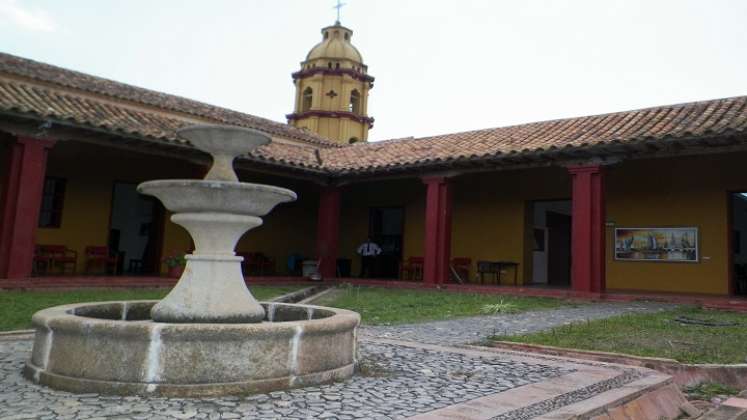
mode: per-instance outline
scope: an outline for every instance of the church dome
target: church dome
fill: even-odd
[[[306,58],[307,61],[318,59],[345,59],[359,63],[363,63],[362,57],[359,51],[351,44],[350,40],[352,37],[352,30],[342,26],[338,22],[337,24],[322,29],[323,40],[311,49]]]

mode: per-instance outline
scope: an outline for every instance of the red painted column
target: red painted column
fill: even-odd
[[[598,165],[591,166],[577,166],[568,168],[572,178],[572,268],[571,275],[573,292],[597,294],[605,291],[605,221],[604,168]]]
[[[442,177],[429,177],[422,180],[427,186],[425,224],[424,259],[423,277],[425,283],[434,284],[443,284],[447,282],[449,277],[449,262],[451,254],[451,189],[447,179]]]
[[[325,278],[332,278],[336,277],[336,262],[338,255],[339,241],[340,197],[340,190],[336,187],[326,187],[321,192],[318,212],[317,235],[317,241],[316,245],[317,257],[320,261],[319,270],[320,274]]]
[[[0,226],[0,278],[17,279],[31,276],[35,241],[35,235],[38,222],[45,176],[48,150],[54,145],[54,141],[37,139],[26,137],[18,137],[11,147],[8,165],[7,182],[3,191],[2,226]]]

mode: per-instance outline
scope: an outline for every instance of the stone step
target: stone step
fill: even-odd
[[[720,406],[713,410],[708,412],[698,419],[703,420],[747,420],[747,391],[743,391],[739,396],[730,398],[723,402]]]
[[[697,419],[699,420],[747,420],[747,410],[742,409],[735,407],[721,405],[717,409],[710,411],[702,416]]]
[[[633,400],[619,405],[605,407],[603,412],[592,416],[590,420],[670,420],[686,418],[697,418],[701,415],[700,411],[686,400],[684,396],[675,385],[670,384],[639,396]]]

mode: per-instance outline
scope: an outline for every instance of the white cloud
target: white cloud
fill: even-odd
[[[56,25],[46,12],[38,8],[31,9],[21,4],[16,0],[0,0],[0,20],[6,20],[11,22],[17,26],[28,30],[46,32],[52,32],[56,30]]]

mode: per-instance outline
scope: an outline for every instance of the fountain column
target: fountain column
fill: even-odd
[[[236,156],[270,142],[270,138],[258,131],[233,127],[215,126],[195,126],[180,130],[178,134],[189,141],[197,148],[211,154],[213,163],[204,180],[167,180],[146,182],[138,186],[138,192],[158,197],[170,211],[176,212],[170,219],[185,228],[195,241],[195,251],[186,257],[187,263],[183,274],[174,288],[165,298],[154,306],[151,312],[152,319],[157,322],[186,323],[243,323],[260,322],[265,318],[265,312],[246,287],[241,268],[242,257],[236,256],[234,250],[238,241],[245,232],[262,224],[262,217],[278,203],[295,200],[295,192],[280,188],[239,182],[232,165]]]

